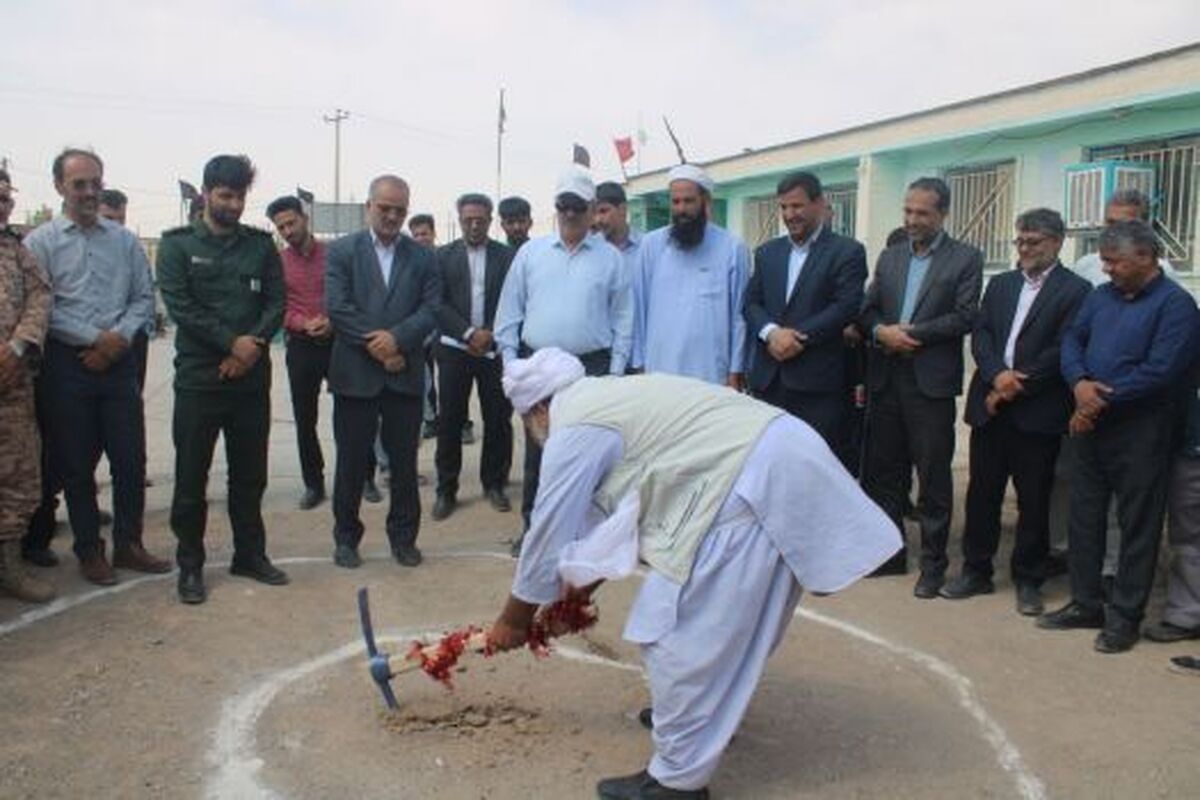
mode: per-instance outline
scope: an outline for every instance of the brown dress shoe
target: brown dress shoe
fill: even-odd
[[[96,585],[109,586],[117,584],[118,580],[102,551],[80,559],[79,566],[81,575],[88,581]]]
[[[148,553],[140,543],[134,543],[114,550],[113,561],[113,567],[151,574],[162,574],[170,572],[173,568],[172,564],[166,560],[158,558]]]

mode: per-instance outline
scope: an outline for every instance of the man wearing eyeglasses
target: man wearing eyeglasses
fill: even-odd
[[[632,292],[621,253],[598,234],[591,234],[596,193],[594,182],[584,170],[575,167],[560,176],[555,191],[558,232],[526,242],[516,253],[503,286],[496,315],[495,338],[502,361],[512,361],[546,347],[555,346],[579,358],[589,375],[623,375],[630,357],[634,313]],[[542,449],[526,434],[522,515],[528,529],[538,485]],[[520,538],[513,544],[513,556],[519,555]]]
[[[148,260],[134,233],[98,214],[103,182],[103,161],[93,152],[68,148],[56,157],[51,168],[56,189],[62,197],[64,213],[33,231],[25,242],[49,274],[55,294],[41,374],[50,460],[63,488],[75,542],[74,548],[83,577],[94,584],[109,585],[117,582],[113,566],[154,574],[170,571],[170,563],[148,554],[141,544],[145,495],[145,427],[138,381],[138,361],[130,345],[155,314]],[[112,564],[108,561],[102,539],[94,473],[101,453],[105,454],[112,469],[114,517]],[[25,549],[47,553],[49,541],[27,542]]]
[[[958,599],[994,592],[992,563],[999,544],[1001,509],[1007,483],[1011,477],[1018,496],[1019,513],[1011,562],[1011,578],[1015,586],[1017,613],[1028,616],[1040,615],[1044,608],[1040,591],[1049,547],[1049,504],[1055,463],[1069,417],[1071,398],[1058,363],[1062,338],[1091,287],[1087,281],[1062,266],[1059,257],[1065,234],[1064,222],[1057,211],[1041,208],[1023,212],[1016,221],[1018,269],[995,276],[988,284],[970,342],[977,367],[969,387],[965,419],[972,426],[965,524],[962,544],[964,561],[961,574],[940,589],[943,598]]]

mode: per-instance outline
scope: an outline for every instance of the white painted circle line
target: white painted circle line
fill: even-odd
[[[892,641],[845,621],[806,609],[796,608],[796,616],[824,625],[908,659],[944,680],[955,692],[957,703],[978,725],[984,738],[993,749],[999,766],[1014,779],[1020,797],[1024,800],[1044,800],[1048,797],[1044,783],[1030,771],[1019,751],[1001,726],[985,709],[970,680],[952,665],[934,656]]]
[[[292,667],[268,675],[251,688],[240,692],[223,704],[206,762],[215,771],[204,794],[213,800],[279,800],[281,795],[260,783],[259,775],[264,762],[257,754],[255,730],[259,718],[280,691],[288,685],[352,657],[364,655],[364,642],[360,639],[348,643],[326,654]],[[644,674],[639,666],[597,656],[567,646],[555,645],[554,654],[570,660]],[[409,642],[415,639],[431,639],[441,636],[441,632],[426,630],[405,630],[377,637],[377,642]]]

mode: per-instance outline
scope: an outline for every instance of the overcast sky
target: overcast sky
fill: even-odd
[[[281,0],[199,0],[192,2],[0,0],[4,5],[0,74],[0,149],[20,190],[14,221],[44,203],[58,207],[49,172],[54,154],[66,145],[92,147],[105,159],[107,183],[131,195],[130,224],[146,236],[179,222],[178,178],[199,184],[203,163],[217,152],[247,153],[259,168],[244,221],[266,227],[263,209],[272,198],[303,185],[325,201],[333,196],[333,127],[321,119],[338,107],[351,112],[343,127],[341,198],[361,200],[371,176],[392,171],[410,180],[413,211],[432,211],[443,228],[457,195],[468,190],[496,191],[496,135],[498,90],[506,88],[503,192],[523,194],[534,203],[538,230],[545,231],[555,175],[569,162],[574,141],[589,148],[598,180],[621,177],[611,139],[636,133],[640,118],[649,138],[640,159],[644,171],[669,165],[676,158],[660,119],[668,115],[691,161],[699,161],[1052,78],[1200,40],[1196,0],[1148,0],[1119,7],[1094,0],[866,0],[765,2],[522,2],[285,2]]]

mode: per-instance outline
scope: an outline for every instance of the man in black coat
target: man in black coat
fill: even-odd
[[[755,251],[755,268],[746,292],[744,313],[755,350],[748,383],[754,395],[802,419],[815,429],[836,452],[842,447],[848,402],[845,392],[845,360],[842,330],[860,311],[867,272],[865,250],[857,241],[834,233],[823,223],[826,208],[819,179],[810,173],[798,171],[783,178],[776,189],[781,215],[789,234],[764,243]]]
[[[939,178],[920,178],[909,185],[904,202],[904,219],[909,241],[886,249],[880,255],[861,318],[862,327],[873,346],[868,365],[869,404],[865,484],[868,494],[890,515],[903,535],[903,513],[914,465],[918,474],[921,538],[920,576],[913,593],[921,599],[935,598],[944,582],[953,498],[951,467],[955,442],[955,399],[963,387],[963,340],[974,324],[981,289],[983,258],[979,249],[952,238],[942,229],[950,206],[950,188]],[[878,574],[896,574],[906,572],[906,550],[902,550]]]
[[[359,514],[370,451],[378,428],[390,465],[390,505],[386,526],[394,558],[403,566],[417,566],[422,559],[416,544],[421,512],[417,480],[417,457],[422,419],[423,343],[436,324],[435,316],[441,295],[440,282],[433,251],[400,234],[409,204],[409,185],[397,176],[385,175],[372,180],[367,203],[369,229],[338,239],[327,251],[326,304],[335,335],[327,381],[334,396],[334,432],[337,449],[334,506],[335,563],[348,569],[361,565],[358,549],[364,530]]]
[[[437,317],[440,336],[436,346],[441,413],[437,441],[436,461],[438,477],[437,496],[432,516],[436,521],[448,517],[456,508],[462,459],[462,429],[467,417],[472,384],[477,385],[484,426],[480,476],[485,495],[495,510],[509,512],[511,505],[504,491],[511,466],[513,445],[512,408],[501,385],[502,366],[492,333],[497,304],[514,251],[487,236],[492,218],[492,201],[484,194],[465,194],[456,201],[463,237],[438,251],[438,266],[443,291]]]
[[[992,563],[999,543],[1001,507],[1007,483],[1011,479],[1017,492],[1019,514],[1010,568],[1020,614],[1034,616],[1045,610],[1040,592],[1049,546],[1049,499],[1053,482],[1054,466],[1072,408],[1071,393],[1061,375],[1059,363],[1062,338],[1092,286],[1058,261],[1065,234],[1064,222],[1057,211],[1041,208],[1021,213],[1016,222],[1018,269],[993,277],[987,287],[970,343],[977,368],[969,386],[965,420],[972,427],[962,573],[941,589],[942,598],[959,599],[994,591]]]

